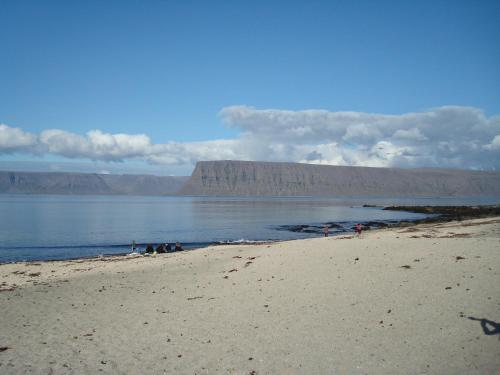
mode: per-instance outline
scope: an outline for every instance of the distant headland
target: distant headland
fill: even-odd
[[[439,197],[500,196],[500,172],[427,168],[410,169],[336,166],[273,162],[229,161],[206,161],[198,162],[191,176],[178,176],[124,175],[40,172],[24,172],[6,171],[0,172],[0,193],[43,194],[152,195],[244,196],[344,196]]]

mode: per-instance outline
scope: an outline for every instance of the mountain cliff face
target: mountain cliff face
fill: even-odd
[[[71,173],[5,172],[0,171],[0,193],[48,194],[147,195],[158,195],[255,196],[381,196],[404,197],[489,196],[500,196],[500,173],[458,170],[432,169],[404,169],[328,166],[291,163],[253,162],[239,161],[208,161],[198,163],[191,177],[163,177],[147,175],[110,175]]]
[[[171,195],[176,194],[189,177],[165,177],[145,175],[109,175],[74,173],[17,172],[4,172],[0,171],[0,193],[46,194],[74,194],[117,195],[121,194],[136,195]]]
[[[310,196],[404,196],[420,197],[467,196],[500,196],[500,173],[494,172],[436,169],[406,169],[330,166],[290,163],[253,162],[238,161],[209,161],[198,162],[192,176],[179,192],[184,195],[246,195],[291,196],[303,195]]]

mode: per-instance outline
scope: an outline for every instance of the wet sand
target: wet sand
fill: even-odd
[[[145,258],[114,257],[71,261],[0,264],[0,374],[11,374],[372,374],[491,374],[500,372],[500,217],[459,222],[437,223],[364,232],[360,238],[349,235],[254,245],[228,245]]]

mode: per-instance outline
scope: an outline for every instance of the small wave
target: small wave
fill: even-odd
[[[244,238],[237,240],[232,240],[220,241],[216,243],[218,244],[258,244],[265,243],[274,242],[274,240],[253,240],[243,239]]]

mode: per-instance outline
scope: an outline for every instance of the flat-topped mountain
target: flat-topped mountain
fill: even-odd
[[[490,172],[463,170],[423,168],[415,169],[380,168],[317,165],[293,163],[238,161],[207,161],[198,162],[191,177],[179,192],[184,195],[225,195],[304,196],[387,196],[410,197],[479,196],[500,196],[500,172]]]
[[[0,193],[48,194],[60,194],[117,195],[121,194],[132,195],[172,195],[177,193],[189,177],[158,176],[146,175],[122,175],[100,174],[71,173],[51,172],[8,172],[0,171]]]
[[[207,161],[197,163],[191,177],[156,176],[148,175],[119,175],[51,172],[0,172],[0,193],[42,194],[149,195],[253,196],[381,196],[401,197],[500,196],[500,172],[491,172],[444,169],[406,169],[335,166],[287,163],[238,161]]]

